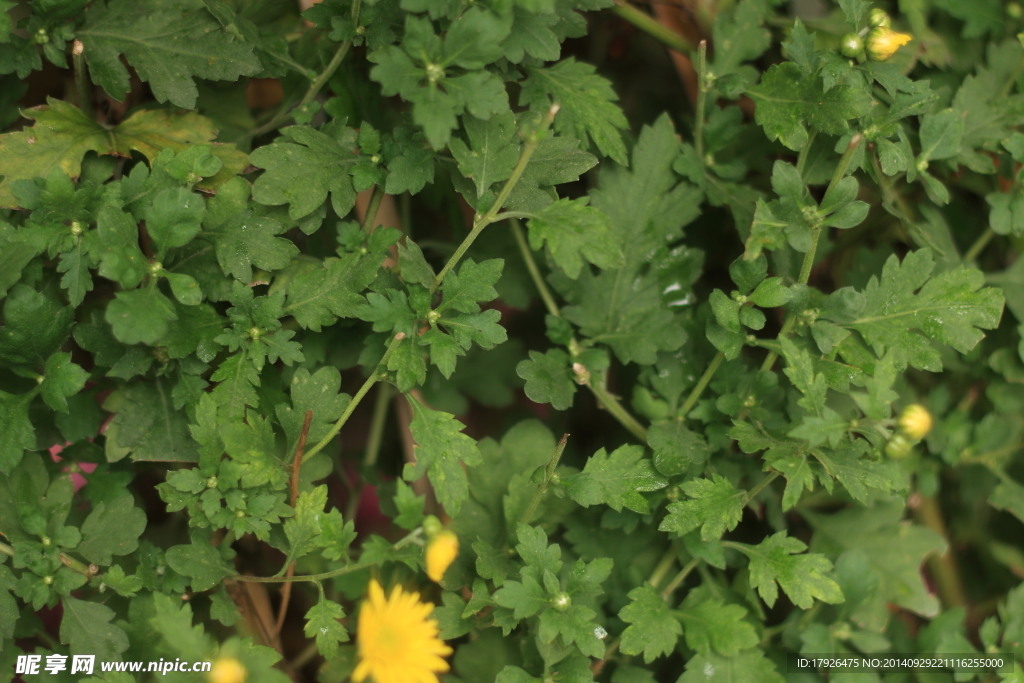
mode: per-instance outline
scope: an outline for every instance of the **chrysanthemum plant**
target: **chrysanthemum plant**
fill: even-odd
[[[327,0],[302,11],[294,0],[0,0],[0,409],[0,679],[82,681],[54,655],[94,655],[90,683],[131,681],[462,683],[817,682],[827,671],[793,673],[789,655],[986,653],[1018,668],[958,670],[955,681],[1020,681],[1024,657],[1024,259],[1024,133],[1022,10],[1016,3],[721,0],[636,6],[602,0]],[[213,661],[210,674],[105,672],[101,663]],[[949,673],[886,673],[885,681],[954,681]]]

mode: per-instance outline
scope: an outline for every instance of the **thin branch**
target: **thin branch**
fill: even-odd
[[[545,469],[543,481],[538,486],[526,509],[520,519],[520,524],[529,524],[531,519],[544,495],[547,491],[567,442],[570,435],[566,433],[562,437],[558,443],[554,452]]]
[[[324,448],[338,433],[350,417],[360,402],[374,385],[381,379],[380,374],[386,370],[388,362],[400,343],[406,336],[399,332],[392,339],[385,353],[377,367],[367,379],[346,407],[342,415],[323,439],[303,455],[302,462],[306,462],[314,455]]]
[[[532,156],[549,129],[560,106],[556,103],[550,107],[540,127],[528,136],[518,161],[511,175],[506,182],[488,211],[476,217],[473,227],[470,233],[463,241],[441,271],[437,274],[431,287],[432,293],[440,286],[448,272],[459,262],[469,248],[485,227],[493,222],[521,177]]]
[[[616,5],[611,9],[617,15],[651,36],[668,47],[682,54],[687,54],[693,51],[694,47],[686,38],[665,26],[649,15],[622,0],[616,0]]]
[[[678,412],[678,415],[684,419],[692,409],[702,393],[707,386],[725,358],[724,353],[718,352],[714,357],[702,376]]]
[[[826,191],[826,196],[846,175],[846,171],[853,156],[863,139],[862,133],[855,133],[839,161]],[[804,257],[798,281],[799,284],[807,284],[813,265],[822,228],[818,225],[811,229],[812,242]],[[797,314],[790,312],[787,316],[778,337],[780,340],[788,337],[796,325]],[[770,371],[779,354],[774,350],[769,353],[761,367],[762,372]]]
[[[385,192],[379,184],[374,186],[366,211],[363,222],[361,227],[363,232],[371,235],[375,227],[374,223]]]
[[[700,563],[700,559],[694,558],[682,568],[661,593],[661,597],[665,600],[669,599],[674,591],[681,586],[688,576]]]
[[[302,429],[297,444],[292,466],[290,481],[290,505],[295,508],[298,497],[298,486],[303,454],[313,414],[312,408],[306,412]],[[282,589],[281,600],[275,625],[271,637],[276,642],[280,637],[290,600],[292,585],[289,581]],[[296,561],[289,563],[285,576],[289,577],[293,575],[296,567]]]

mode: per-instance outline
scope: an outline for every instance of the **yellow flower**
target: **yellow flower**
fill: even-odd
[[[885,27],[875,27],[867,34],[867,54],[873,61],[884,61],[888,59],[903,45],[907,44],[913,39],[912,35],[897,32]]]
[[[247,678],[247,669],[239,660],[232,657],[221,657],[214,661],[208,676],[211,683],[244,683]]]
[[[930,430],[932,426],[932,417],[929,411],[919,404],[913,404],[904,408],[899,417],[898,422],[902,432],[908,437],[916,441],[922,439]]]
[[[451,531],[445,529],[440,531],[431,538],[427,545],[426,552],[427,576],[434,582],[440,582],[448,568],[459,554],[459,542],[457,536]]]
[[[359,663],[352,675],[352,681],[360,683],[370,675],[374,683],[438,683],[437,672],[447,671],[450,667],[443,657],[451,654],[453,650],[439,638],[439,630],[436,621],[428,618],[434,607],[433,603],[420,603],[418,593],[405,593],[400,585],[394,587],[389,598],[385,598],[383,590],[377,580],[372,580],[369,586],[369,596],[362,606],[358,618]]]

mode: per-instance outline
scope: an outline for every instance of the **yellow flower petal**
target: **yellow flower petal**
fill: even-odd
[[[902,432],[908,437],[916,441],[921,439],[931,430],[932,424],[932,417],[929,411],[919,404],[912,404],[903,409],[899,417],[898,422]]]
[[[441,530],[428,543],[426,551],[427,576],[434,582],[439,582],[448,568],[459,554],[459,542],[457,536],[449,530]]]
[[[247,669],[239,660],[232,657],[221,657],[213,662],[208,678],[211,683],[244,683],[247,678]]]
[[[450,667],[442,657],[450,655],[453,650],[439,638],[439,631],[436,621],[428,618],[435,606],[430,603],[421,603],[419,593],[404,591],[401,586],[394,587],[387,599],[378,581],[370,582],[368,599],[363,603],[358,619],[359,663],[352,675],[352,681],[360,683],[370,676],[374,683],[438,683],[437,673],[447,671]]]
[[[875,27],[868,33],[866,47],[867,54],[874,61],[884,61],[888,59],[903,45],[907,44],[913,39],[913,35],[896,32],[886,27]]]

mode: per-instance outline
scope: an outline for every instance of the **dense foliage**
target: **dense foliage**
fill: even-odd
[[[93,654],[98,661],[214,660],[216,683],[335,682],[388,675],[387,606],[374,581],[415,591],[432,603],[444,646],[424,630],[410,646],[451,654],[444,682],[664,683],[882,680],[878,674],[790,673],[787,653],[1002,653],[1017,670],[887,672],[885,681],[1024,681],[1024,258],[1024,60],[1022,7],[993,0],[808,1],[718,0],[639,8],[603,0],[324,0],[301,13],[294,0],[0,0],[0,475],[0,677],[9,680],[20,654]],[[197,681],[198,674],[102,672],[98,664],[88,681]],[[79,681],[68,669],[23,678]]]

